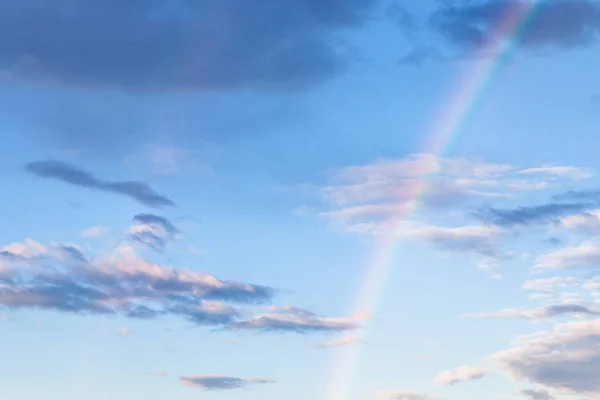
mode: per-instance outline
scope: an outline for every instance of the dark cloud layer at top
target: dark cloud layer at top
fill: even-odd
[[[138,89],[198,90],[243,87],[268,89],[306,86],[330,77],[344,67],[346,60],[334,45],[333,36],[338,31],[359,26],[368,20],[378,0],[264,0],[257,2],[234,0],[101,0],[82,1],[60,0],[5,0],[0,3],[0,69],[17,79],[53,82],[83,86],[119,87]]]
[[[116,193],[130,197],[146,205],[157,208],[174,205],[173,201],[166,197],[157,193],[147,184],[143,182],[131,181],[105,181],[97,179],[93,174],[66,163],[58,161],[41,161],[29,163],[24,169],[28,172],[43,178],[59,180],[66,183],[87,188]]]
[[[532,6],[532,0],[486,0],[488,1],[466,2],[456,5],[442,6],[431,18],[431,23],[435,30],[443,36],[450,43],[464,49],[473,49],[483,45],[516,38],[501,36],[507,34],[499,27],[510,21],[521,16],[533,6],[534,10],[516,39],[522,49],[545,51],[564,48],[572,48],[594,44],[598,41],[600,30],[600,3],[594,0],[552,0],[536,1],[537,5]]]

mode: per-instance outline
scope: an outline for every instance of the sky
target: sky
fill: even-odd
[[[600,179],[596,134],[599,130],[600,8],[599,0],[259,0],[5,0],[0,3],[0,127],[2,131],[0,265],[0,390],[3,399],[122,400],[161,399],[473,400],[490,399],[559,400],[600,400]]]

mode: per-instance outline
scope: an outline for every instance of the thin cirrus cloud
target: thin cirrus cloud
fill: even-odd
[[[206,375],[184,376],[180,378],[180,382],[182,385],[194,387],[206,390],[227,390],[242,389],[251,385],[275,383],[275,381],[273,380],[261,378],[250,378],[246,379],[242,378],[220,375]]]
[[[517,318],[533,320],[537,320],[569,315],[581,315],[598,316],[600,315],[600,311],[593,310],[585,306],[576,304],[561,304],[559,305],[552,305],[540,308],[528,310],[512,309],[505,309],[497,312],[489,313],[485,313],[467,314],[462,317],[467,318],[478,319],[497,318]]]
[[[489,374],[488,371],[482,368],[469,366],[465,365],[465,366],[458,367],[448,371],[445,371],[439,374],[434,378],[434,382],[439,385],[446,386],[452,386],[458,383],[479,380],[485,377]]]
[[[509,165],[489,163],[461,158],[445,158],[427,154],[413,154],[400,159],[382,160],[370,164],[346,167],[333,172],[328,182],[318,189],[318,193],[323,201],[320,207],[328,208],[317,215],[350,227],[368,224],[376,228],[379,224],[391,221],[414,206],[416,200],[428,210],[433,211],[484,200],[505,199],[522,192],[543,190],[554,187],[563,182],[585,179],[590,175],[583,169],[567,166],[543,166],[524,169]],[[421,189],[426,184],[427,190]]]
[[[128,229],[128,237],[134,242],[160,252],[164,251],[165,247],[180,233],[179,229],[166,217],[160,216],[153,214],[147,213],[145,214],[138,214],[134,216],[133,223]]]
[[[279,332],[283,333],[287,332],[302,333],[331,333],[354,330],[360,327],[359,320],[352,318],[336,318],[322,317],[311,311],[292,307],[271,307],[264,313],[256,315],[244,320],[236,321],[231,324],[232,329],[249,331],[264,332]]]
[[[315,344],[314,347],[319,348],[332,348],[364,344],[368,343],[366,341],[360,338],[356,337],[341,337],[343,338],[334,339],[326,342]]]
[[[143,182],[133,181],[116,181],[100,180],[90,173],[73,165],[59,161],[48,160],[29,163],[25,167],[26,171],[41,178],[57,180],[68,184],[95,190],[103,191],[118,194],[132,198],[145,205],[156,208],[161,208],[167,206],[173,206],[174,202],[168,198],[159,194],[147,184]]]
[[[89,258],[73,245],[43,245],[32,240],[21,243],[13,243],[1,249],[0,254],[3,267],[0,283],[0,304],[11,309],[34,309],[58,311],[72,314],[93,316],[116,315],[127,318],[152,320],[164,316],[179,317],[195,325],[232,330],[261,332],[330,333],[349,331],[359,327],[359,320],[352,318],[333,318],[320,316],[310,311],[292,307],[270,307],[261,313],[253,313],[240,309],[238,305],[258,305],[271,303],[276,292],[274,288],[241,282],[223,281],[208,273],[170,267],[148,262],[137,254],[133,248],[121,245],[105,256],[98,258]]]
[[[101,226],[92,226],[92,227],[84,229],[85,230],[81,231],[81,236],[87,238],[93,238],[101,236],[107,233],[108,232],[108,228]]]
[[[440,400],[422,392],[416,391],[391,390],[382,390],[377,392],[377,395],[385,399],[394,400]]]
[[[304,88],[326,80],[345,68],[350,61],[333,42],[334,35],[340,31],[360,27],[369,21],[378,1],[360,0],[339,1],[335,0],[266,0],[256,4],[231,0],[209,0],[193,2],[132,1],[108,0],[98,3],[59,0],[49,4],[33,0],[6,0],[0,6],[0,63],[0,68],[16,81],[42,82],[92,88],[120,88],[149,91],[191,91],[238,88],[267,90]],[[49,27],[61,26],[60,31]]]

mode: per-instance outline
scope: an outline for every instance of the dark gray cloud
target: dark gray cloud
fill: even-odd
[[[505,227],[530,225],[530,224],[555,222],[559,219],[571,215],[584,214],[597,206],[595,203],[551,203],[535,206],[510,209],[487,208],[479,210],[473,214],[486,223]]]
[[[156,208],[161,208],[167,206],[173,206],[174,202],[168,198],[155,192],[149,185],[143,182],[131,181],[107,181],[98,179],[92,174],[73,165],[58,161],[49,160],[45,161],[33,162],[26,165],[25,170],[30,173],[42,178],[58,180],[73,185],[95,190],[98,190],[120,194],[134,199],[143,204]]]
[[[550,51],[559,49],[574,48],[596,44],[600,33],[600,4],[595,0],[555,0],[535,1],[536,5],[532,5],[533,0],[485,0],[487,1],[467,2],[442,6],[431,18],[431,23],[435,30],[450,43],[462,49],[473,50],[485,45],[507,40],[518,40],[519,49],[542,51]],[[524,16],[528,19],[522,22],[522,28],[517,36],[506,37],[501,26]]]
[[[347,61],[334,43],[334,35],[341,30],[360,26],[368,20],[378,0],[265,0],[258,2],[231,0],[126,0],[83,1],[7,0],[0,3],[0,69],[20,80],[41,81],[82,86],[119,87],[156,90],[198,90],[240,87],[267,89],[296,88],[320,82],[343,69]]]
[[[261,378],[252,378],[248,379],[219,375],[198,375],[194,376],[184,376],[180,378],[181,385],[192,386],[207,390],[231,390],[244,388],[252,384],[258,384],[275,383],[275,381]]]
[[[160,252],[162,252],[168,243],[171,242],[180,231],[171,221],[164,217],[152,214],[139,214],[133,217],[134,224],[129,229],[129,238],[133,241]]]
[[[541,389],[525,389],[520,391],[520,394],[526,397],[530,400],[555,400],[555,397],[551,395],[548,391]]]

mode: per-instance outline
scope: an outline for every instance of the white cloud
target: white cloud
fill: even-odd
[[[546,269],[582,268],[593,267],[600,265],[600,242],[595,239],[591,239],[584,242],[578,246],[564,248],[539,256],[535,262],[535,268]]]
[[[91,238],[101,236],[107,233],[108,232],[108,228],[101,226],[94,226],[89,228],[85,229],[81,232],[81,236],[87,238]]]
[[[510,349],[496,353],[490,358],[495,362],[514,379],[525,380],[541,385],[546,388],[583,395],[600,395],[600,319],[596,319],[559,324],[553,331],[519,337]]]
[[[364,340],[356,337],[343,337],[338,339],[334,339],[323,343],[316,344],[315,347],[322,348],[327,348],[347,346],[352,345],[363,344],[367,343]]]
[[[558,305],[553,305],[540,308],[527,310],[515,309],[505,309],[497,312],[469,314],[462,316],[465,318],[486,319],[484,318],[518,318],[536,320],[557,317],[567,315],[600,315],[599,311],[587,307],[579,304],[562,304]],[[580,302],[581,298],[577,297],[572,303]]]
[[[434,382],[439,385],[448,386],[452,386],[458,383],[469,381],[478,380],[483,378],[489,373],[483,369],[478,367],[466,366],[461,366],[448,371],[445,371],[439,374],[434,378]]]
[[[391,400],[437,400],[436,398],[428,395],[422,392],[416,391],[387,390],[377,391],[378,396]]]
[[[565,228],[577,230],[590,235],[596,235],[600,234],[600,210],[597,209],[588,211],[584,214],[580,214],[564,217],[559,220],[560,225]]]
[[[544,292],[553,292],[560,288],[563,288],[579,284],[580,280],[574,277],[553,277],[549,278],[545,278],[526,281],[522,288],[525,290]]]
[[[167,377],[168,375],[168,373],[164,371],[158,371],[154,372],[149,372],[144,375],[147,375],[159,377]]]
[[[553,176],[559,178],[567,178],[573,180],[581,180],[586,179],[592,177],[592,174],[586,169],[570,166],[544,166],[540,167],[530,168],[520,170],[518,173],[528,175],[538,175]]]
[[[428,154],[413,154],[401,159],[381,160],[371,164],[341,168],[333,173],[331,183],[323,187],[320,192],[324,199],[332,206],[330,210],[321,214],[335,219],[355,222],[392,219],[414,206],[415,201],[432,208],[444,207],[474,199],[506,197],[510,196],[515,192],[545,189],[562,180],[578,180],[590,176],[587,172],[575,167],[563,166],[550,166],[522,169],[503,164],[494,164],[460,158],[443,158]]]

